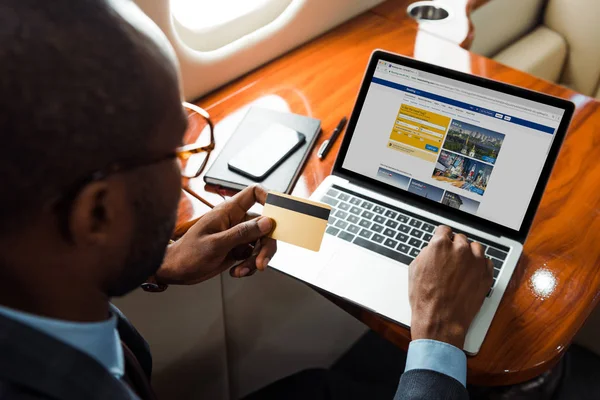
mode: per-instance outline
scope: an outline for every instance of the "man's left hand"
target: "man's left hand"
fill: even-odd
[[[247,188],[204,215],[193,225],[183,237],[169,247],[162,266],[156,274],[156,278],[160,283],[175,284],[195,284],[211,278],[230,268],[230,275],[236,277],[250,276],[257,270],[264,270],[276,251],[276,241],[267,237],[274,227],[274,222],[268,218],[248,215],[248,210],[256,203],[264,204],[268,193],[259,185]],[[235,263],[239,264],[232,268]]]

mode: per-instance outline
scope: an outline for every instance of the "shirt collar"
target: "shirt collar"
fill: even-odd
[[[36,329],[66,344],[71,346],[93,358],[107,369],[115,378],[121,378],[124,374],[124,358],[119,335],[116,328],[117,318],[114,314],[105,321],[86,323],[68,321],[49,318],[27,313],[6,307],[0,305],[0,314]]]

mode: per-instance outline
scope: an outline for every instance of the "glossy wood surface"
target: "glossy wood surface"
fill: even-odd
[[[536,217],[521,260],[511,281],[479,354],[468,359],[469,382],[478,385],[508,385],[529,380],[553,366],[559,359],[600,298],[600,190],[600,162],[595,151],[600,139],[600,108],[598,103],[587,97],[468,52],[456,44],[419,30],[415,23],[401,18],[388,18],[379,8],[359,16],[324,35],[201,99],[196,103],[209,111],[216,122],[216,149],[211,156],[213,160],[250,106],[257,105],[306,115],[321,119],[323,130],[294,190],[295,195],[308,197],[330,172],[341,141],[337,141],[328,157],[323,162],[317,159],[316,152],[320,145],[330,134],[342,116],[349,116],[370,54],[376,47],[458,70],[506,82],[569,99],[577,104],[577,111]],[[410,331],[347,303],[338,301],[339,305],[394,343],[406,350],[410,339]],[[187,195],[182,201],[180,223],[202,215],[208,208]],[[189,182],[192,188],[214,203],[221,202],[221,196],[206,190],[201,178]],[[388,11],[395,10],[387,3]],[[396,1],[401,8],[403,1]]]

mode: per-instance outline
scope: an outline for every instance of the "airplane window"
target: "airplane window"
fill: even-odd
[[[175,24],[176,29],[185,43],[190,47],[196,50],[203,51],[215,50],[233,42],[242,37],[248,35],[275,20],[294,0],[171,0],[171,11]]]

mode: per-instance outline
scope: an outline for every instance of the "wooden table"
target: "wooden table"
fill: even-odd
[[[370,53],[377,47],[458,70],[514,84],[572,100],[577,104],[577,110],[524,249],[524,253],[511,281],[479,354],[468,359],[468,378],[470,383],[480,385],[505,385],[518,383],[534,378],[557,363],[600,298],[600,190],[600,161],[595,151],[600,143],[600,108],[598,102],[567,89],[510,68],[462,49],[457,43],[468,44],[469,36],[453,43],[419,29],[416,23],[404,17],[405,0],[392,0],[357,17],[307,44],[273,61],[201,99],[197,103],[209,111],[216,124],[217,153],[224,144],[250,105],[259,105],[315,117],[321,120],[324,134],[320,137],[294,190],[294,195],[309,196],[330,172],[341,141],[337,141],[330,155],[323,161],[317,160],[316,151],[343,115],[350,115]],[[339,304],[370,327],[405,350],[410,340],[410,331],[349,304]],[[208,208],[186,195],[182,200],[179,219],[182,223],[203,214]],[[191,188],[216,203],[222,200],[220,196],[206,191],[202,179],[191,181]]]

